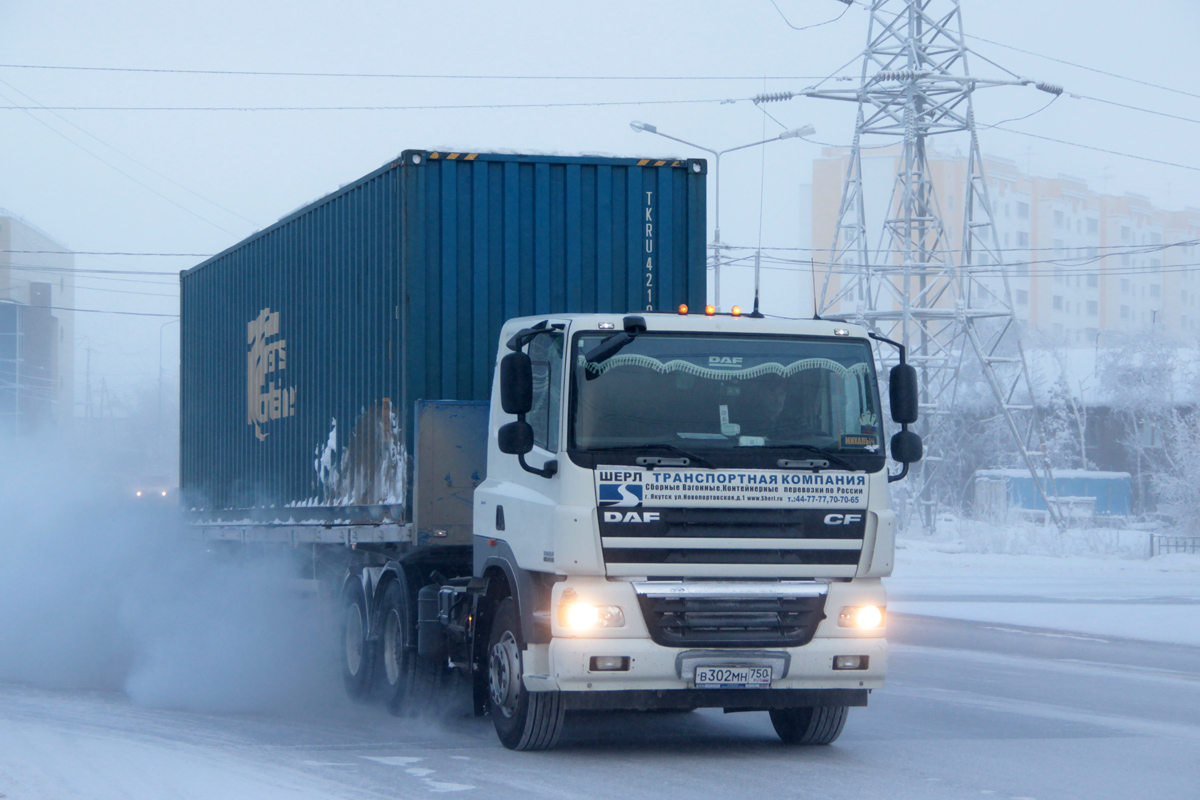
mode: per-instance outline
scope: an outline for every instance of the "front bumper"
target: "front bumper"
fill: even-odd
[[[528,645],[525,655],[524,683],[530,691],[563,691],[570,708],[680,708],[710,706],[733,708],[759,708],[826,705],[865,705],[868,691],[884,686],[888,651],[883,629],[871,632],[838,626],[838,609],[861,604],[885,605],[886,597],[878,579],[836,582],[820,589],[827,593],[824,616],[815,629],[813,639],[797,646],[669,646],[655,641],[639,608],[635,586],[627,582],[573,578],[554,587],[553,607],[557,609],[564,593],[569,590],[586,602],[623,608],[625,625],[590,630],[585,634],[567,629],[556,619],[552,620],[552,638],[548,644]],[[724,689],[697,688],[694,681],[696,666],[770,666],[774,672],[770,688]],[[594,657],[606,657],[629,667],[618,671],[592,669]],[[837,656],[860,656],[861,669],[833,669]]]
[[[702,693],[718,691],[769,692],[784,690],[868,690],[883,687],[887,663],[887,644],[884,638],[857,638],[815,639],[801,647],[769,650],[757,649],[685,650],[660,646],[647,639],[569,639],[555,638],[547,645],[531,645],[530,651],[545,649],[544,672],[535,668],[526,670],[526,688],[535,691],[557,690],[570,692],[639,691],[661,692],[693,690]],[[782,671],[777,666],[771,688],[763,690],[725,690],[695,689],[691,666],[744,666],[761,664],[765,654],[779,656],[775,663],[786,662]],[[598,656],[628,657],[628,671],[595,671],[590,669],[592,658]],[[833,670],[834,656],[867,656],[867,669]],[[531,668],[539,660],[538,653],[529,652]]]

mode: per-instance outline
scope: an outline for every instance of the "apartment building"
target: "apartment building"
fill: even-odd
[[[74,311],[75,303],[74,256],[59,242],[18,216],[0,209],[0,436],[33,432],[49,428],[64,428],[74,417]]]
[[[1200,252],[1192,242],[1200,240],[1200,210],[1169,211],[1155,207],[1148,198],[1133,194],[1112,195],[1094,191],[1085,181],[1063,175],[1052,178],[1030,175],[1011,160],[987,156],[984,163],[1001,261],[1007,265],[1008,287],[1013,310],[1037,345],[1061,347],[1095,347],[1105,331],[1127,333],[1154,330],[1172,339],[1193,343],[1200,332]],[[818,287],[824,282],[850,150],[829,147],[814,164],[811,207],[814,262]],[[966,159],[959,155],[934,152],[928,157],[935,200],[945,227],[944,247],[955,262],[961,264],[963,245],[962,229],[967,173]],[[871,248],[876,247],[902,153],[897,148],[874,151],[863,159],[863,191]],[[837,292],[841,280],[837,272],[829,276],[830,296]],[[973,263],[987,265],[991,260],[977,253]],[[839,308],[848,311],[855,298],[847,298]]]

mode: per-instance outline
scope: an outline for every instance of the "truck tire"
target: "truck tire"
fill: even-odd
[[[410,592],[407,581],[401,576],[387,585],[381,602],[379,647],[381,668],[379,672],[380,689],[392,714],[399,716],[414,716],[435,709],[448,671],[442,662],[419,657],[417,651],[417,610],[415,593]]]
[[[522,751],[548,750],[556,744],[562,729],[565,713],[565,705],[559,692],[529,692],[522,681],[524,641],[521,635],[516,604],[512,598],[506,598],[497,607],[490,630],[488,650],[488,710],[501,743],[508,749]]]
[[[812,707],[771,709],[769,713],[771,721],[777,734],[784,743],[798,745],[829,745],[837,739],[843,730],[848,714],[848,706],[822,706]]]
[[[355,585],[348,588],[343,596],[341,606],[340,644],[343,681],[348,696],[356,700],[366,700],[370,696],[376,658],[376,649],[368,637],[367,609],[362,589]]]

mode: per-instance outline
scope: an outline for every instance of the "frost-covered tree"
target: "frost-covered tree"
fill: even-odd
[[[1042,430],[1051,467],[1055,469],[1086,469],[1091,466],[1086,451],[1087,414],[1083,403],[1077,394],[1071,390],[1064,370],[1048,388],[1040,405]]]
[[[1101,385],[1116,418],[1122,426],[1121,442],[1135,462],[1135,492],[1144,493],[1150,488],[1163,506],[1175,511],[1179,524],[1195,532],[1200,530],[1200,483],[1195,479],[1200,473],[1200,417],[1196,413],[1196,402],[1200,395],[1200,383],[1197,379],[1197,350],[1173,346],[1159,336],[1152,335],[1130,340],[1125,346],[1113,350],[1100,366]],[[1149,498],[1143,495],[1138,498],[1142,506],[1147,507]]]

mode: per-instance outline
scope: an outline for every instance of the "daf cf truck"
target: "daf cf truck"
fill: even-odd
[[[344,686],[357,699],[381,698],[402,717],[445,701],[444,683],[468,680],[475,713],[490,716],[505,747],[531,751],[554,746],[569,710],[717,708],[766,712],[785,743],[828,745],[886,675],[886,578],[893,566],[895,521],[887,490],[920,456],[915,372],[899,347],[843,321],[774,319],[704,306],[704,162],[405,151],[400,159],[183,274],[181,486],[196,530],[213,547],[285,548],[334,610]],[[874,345],[896,353],[886,411],[880,400]],[[900,431],[885,439],[885,414]]]

